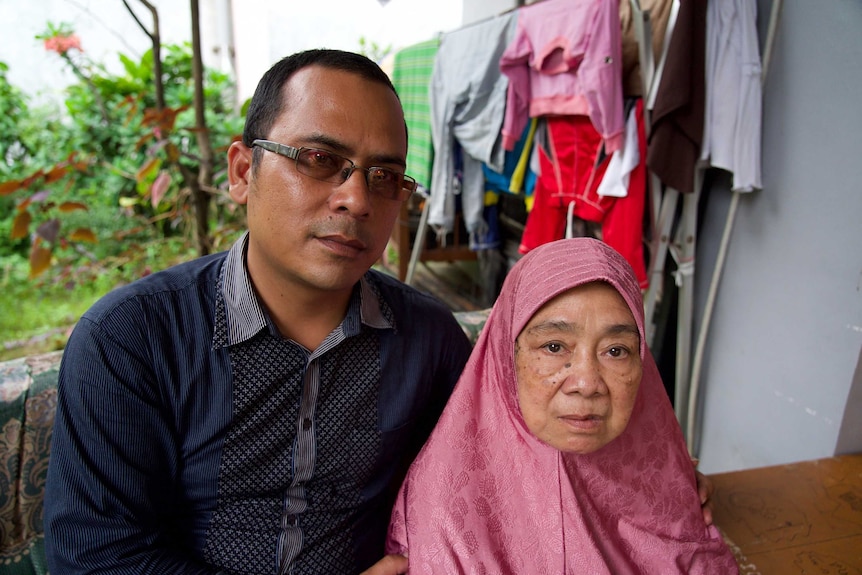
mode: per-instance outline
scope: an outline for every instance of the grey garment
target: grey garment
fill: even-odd
[[[430,90],[434,155],[428,222],[439,231],[448,232],[453,230],[456,208],[456,162],[457,148],[461,148],[462,180],[460,185],[461,207],[467,230],[472,233],[483,230],[484,182],[482,163],[499,172],[503,170],[504,154],[501,135],[509,79],[501,73],[499,63],[503,53],[513,39],[517,22],[516,10],[465,27],[444,35],[435,60]]]

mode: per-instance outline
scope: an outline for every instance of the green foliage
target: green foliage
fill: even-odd
[[[27,261],[12,257],[0,257],[0,309],[17,311],[0,315],[0,361],[17,357],[64,348],[69,329],[96,300],[113,288],[148,274],[194,257],[196,253],[180,238],[150,240],[144,243],[135,243],[142,237],[128,238],[124,250],[100,260],[99,265],[83,266],[66,266],[57,269],[55,274],[29,280]]]
[[[73,263],[87,265],[120,249],[122,242],[113,241],[133,230],[153,238],[191,235],[193,216],[188,185],[196,180],[201,156],[196,135],[193,106],[192,56],[190,43],[161,47],[165,108],[157,111],[152,49],[136,60],[119,53],[124,73],[111,74],[100,64],[87,60],[69,25],[48,24],[48,30],[39,37],[71,67],[80,80],[65,89],[65,111],[49,107],[28,110],[26,98],[6,81],[4,63],[0,69],[0,92],[5,112],[2,117],[4,133],[14,135],[2,144],[3,160],[0,175],[0,255],[30,253],[31,271],[41,272],[34,262],[49,260],[55,267]],[[216,199],[211,225],[217,235],[220,227],[235,228],[237,217],[236,209],[226,208],[226,169],[225,150],[235,136],[241,133],[243,120],[230,103],[235,88],[227,75],[207,68],[204,81],[205,115],[213,150],[215,178],[210,192]],[[89,238],[104,243],[103,247],[73,245]],[[90,226],[73,238],[75,219]],[[83,214],[65,215],[70,204],[86,210]],[[59,231],[49,237],[39,231],[59,227]],[[16,201],[4,196],[14,192]],[[18,237],[11,235],[17,225]]]
[[[75,318],[109,288],[197,255],[191,240],[194,220],[189,184],[197,181],[201,158],[193,108],[192,52],[190,44],[162,45],[161,56],[165,107],[158,111],[154,78],[154,55],[150,49],[140,59],[118,54],[123,72],[111,73],[101,64],[88,59],[70,25],[48,23],[46,32],[36,37],[73,71],[77,80],[65,90],[63,105],[31,106],[28,96],[7,82],[8,64],[0,62],[0,198],[0,303],[3,309],[29,310],[0,320],[0,342],[27,337],[48,325],[63,324],[66,316]],[[232,105],[235,88],[229,76],[207,68],[204,72],[205,117],[214,160],[209,219],[213,249],[225,249],[243,228],[242,212],[227,198],[226,148],[241,133],[244,120]]]
[[[16,88],[9,83],[7,77],[8,65],[0,61],[0,134],[4,134],[0,141],[0,181],[14,175],[11,166],[18,162],[24,154],[24,150],[17,137],[17,127],[19,123],[25,120],[28,114],[28,109],[24,95]]]

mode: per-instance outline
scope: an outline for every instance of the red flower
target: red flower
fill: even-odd
[[[83,52],[80,41],[80,39],[75,33],[68,36],[61,36],[59,35],[44,39],[44,48],[49,51],[54,51],[61,55],[63,55],[73,48]]]

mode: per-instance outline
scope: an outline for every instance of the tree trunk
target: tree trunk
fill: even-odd
[[[197,181],[191,187],[195,210],[196,230],[199,254],[204,255],[210,253],[211,243],[209,235],[209,213],[210,197],[206,190],[212,189],[213,171],[213,152],[205,117],[205,109],[203,67],[201,50],[199,6],[198,0],[190,0],[191,8],[192,40],[192,59],[194,94],[195,127],[200,155],[200,164]]]
[[[156,7],[146,0],[139,0],[151,13],[153,22],[153,27],[152,31],[148,30],[144,24],[139,19],[126,0],[122,0],[124,5],[143,31],[150,37],[152,45],[154,69],[154,78],[156,105],[157,109],[161,111],[165,108],[165,103],[161,54],[160,31],[158,13]]]

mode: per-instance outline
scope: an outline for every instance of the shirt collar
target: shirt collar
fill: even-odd
[[[247,230],[232,246],[223,265],[220,296],[224,303],[226,326],[226,345],[234,345],[248,340],[267,327],[268,321],[266,313],[258,301],[247,270],[246,259],[249,233]],[[371,273],[367,272],[359,281],[359,290],[354,290],[352,298],[359,298],[358,306],[353,302],[349,305],[347,315],[341,323],[347,337],[358,332],[359,322],[372,328],[383,329],[394,329],[390,308],[377,289]]]

